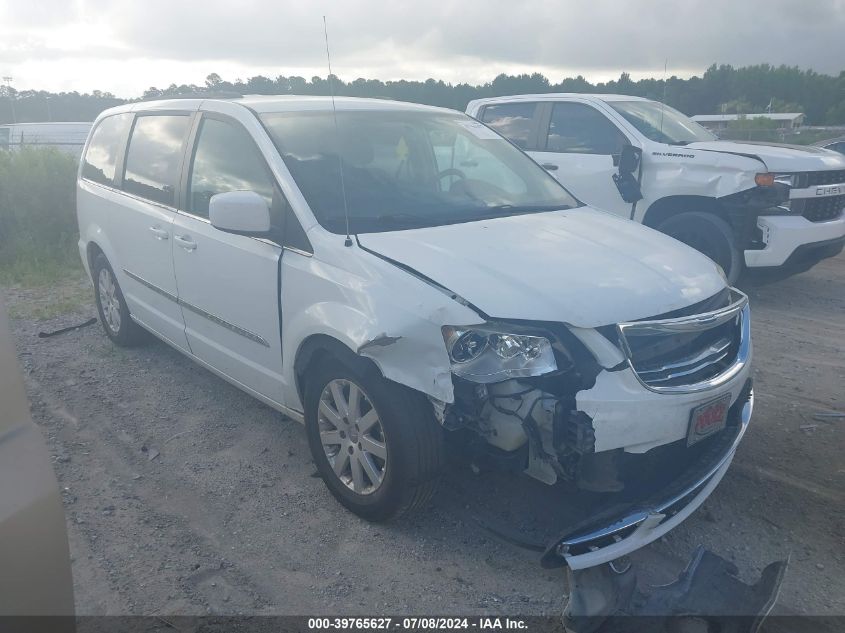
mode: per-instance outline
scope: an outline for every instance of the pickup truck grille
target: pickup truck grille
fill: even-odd
[[[617,327],[620,343],[630,365],[642,384],[654,391],[690,392],[706,389],[728,380],[739,371],[748,359],[750,338],[748,318],[747,297],[738,291],[732,289],[731,302],[728,306],[703,313],[667,319],[646,320],[620,324]]]
[[[838,184],[845,182],[845,170],[827,170],[825,171],[799,172],[795,174],[797,180],[793,186],[797,188],[804,188],[823,185]]]
[[[792,200],[793,207],[797,203],[801,205],[800,213],[807,219],[812,222],[821,222],[833,220],[841,217],[845,208],[845,195],[833,196]]]

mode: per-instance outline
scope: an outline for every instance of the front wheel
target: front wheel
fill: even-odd
[[[306,378],[305,399],[305,422],[310,450],[318,471],[332,495],[349,510],[369,521],[382,521],[422,507],[433,495],[443,458],[441,429],[434,418],[430,405],[421,394],[386,380],[374,372],[356,371],[340,363],[325,360]]]
[[[733,231],[727,222],[715,214],[703,212],[688,212],[673,215],[656,228],[662,232],[688,245],[707,256],[722,268],[730,285],[734,285],[739,278],[743,270],[743,264],[742,253],[737,246]]]

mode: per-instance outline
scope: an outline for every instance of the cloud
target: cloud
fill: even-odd
[[[528,1],[517,3],[508,0],[419,2],[363,0],[301,2],[289,0],[204,0],[200,2],[175,2],[171,0],[43,0],[37,3],[8,3],[0,11],[0,59],[12,67],[0,69],[15,76],[18,87],[49,88],[97,80],[101,89],[137,94],[150,84],[198,82],[212,70],[230,79],[227,69],[245,77],[255,74],[325,74],[322,15],[327,14],[335,72],[347,80],[360,76],[385,79],[437,77],[452,81],[486,81],[500,72],[543,72],[555,80],[574,73],[601,79],[627,71],[636,76],[661,72],[667,57],[671,71],[681,75],[701,71],[713,62],[741,65],[758,63],[789,64],[837,75],[845,58],[845,0],[816,0],[797,4],[792,0],[642,0],[636,3],[607,0]],[[158,79],[143,71],[134,79],[119,70],[121,60],[130,68],[146,67],[164,71]],[[74,73],[72,59],[79,60],[79,71]]]

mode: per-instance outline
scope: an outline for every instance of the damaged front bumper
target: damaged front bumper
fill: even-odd
[[[637,586],[637,577],[632,565],[622,568],[613,564],[580,571],[569,571],[569,598],[564,611],[564,630],[573,633],[676,633],[680,631],[717,631],[721,633],[758,633],[764,621],[775,605],[788,565],[788,559],[767,564],[756,583],[750,584],[741,581],[736,565],[699,545],[683,570],[674,582],[642,591]]]
[[[757,225],[762,234],[764,249],[744,250],[745,264],[750,268],[770,268],[789,265],[798,266],[804,262],[806,268],[824,257],[835,256],[838,251],[835,247],[826,251],[823,245],[840,243],[845,234],[845,218],[841,217],[833,220],[821,222],[813,222],[799,215],[768,216],[762,215],[757,218]],[[795,253],[811,256],[807,262],[794,258]],[[816,248],[818,252],[813,262],[813,252]]]
[[[705,501],[724,476],[747,429],[753,411],[753,392],[749,387],[734,404],[730,411],[728,427],[718,437],[714,437],[706,455],[701,460],[699,466],[650,499],[620,507],[611,508],[590,519],[588,523],[566,533],[549,545],[541,560],[543,566],[549,568],[567,566],[574,571],[607,563],[632,552],[652,542],[676,527]]]

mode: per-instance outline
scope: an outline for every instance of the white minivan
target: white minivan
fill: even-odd
[[[576,570],[612,560],[661,536],[697,508],[722,478],[748,425],[752,409],[750,324],[747,297],[728,286],[719,268],[702,254],[656,231],[584,206],[524,153],[491,129],[456,111],[381,100],[336,99],[313,97],[245,97],[232,99],[187,99],[135,103],[104,111],[97,120],[85,148],[78,179],[79,250],[95,288],[96,301],[106,334],[118,344],[137,344],[148,331],[213,372],[305,426],[314,461],[329,490],[346,507],[368,520],[383,520],[429,501],[443,464],[445,444],[466,442],[546,483],[614,494],[631,487],[639,472],[658,469],[670,454],[684,463],[683,472],[667,471],[660,483],[556,542],[547,554]]]
[[[732,283],[746,270],[758,279],[776,279],[807,270],[821,260],[839,254],[845,243],[845,157],[833,151],[816,147],[723,140],[683,114],[665,104],[629,95],[554,93],[497,97],[469,102],[466,112],[505,135],[556,176],[572,193],[585,203],[653,227],[707,254],[723,268]]]

